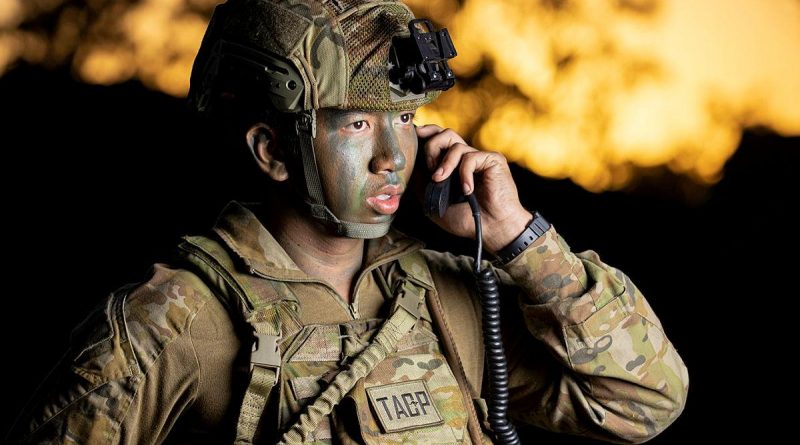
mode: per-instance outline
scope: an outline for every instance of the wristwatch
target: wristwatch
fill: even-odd
[[[525,229],[517,238],[508,245],[496,253],[499,265],[504,265],[511,261],[530,246],[533,242],[544,234],[552,225],[542,217],[538,212],[534,212],[534,216]]]

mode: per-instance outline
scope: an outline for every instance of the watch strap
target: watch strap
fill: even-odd
[[[534,212],[534,216],[525,229],[517,238],[505,247],[496,253],[499,264],[503,265],[508,263],[529,247],[537,239],[543,235],[552,225],[540,215],[539,212]]]

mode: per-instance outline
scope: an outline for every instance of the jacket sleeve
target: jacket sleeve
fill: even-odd
[[[205,300],[191,283],[187,283],[176,271],[157,264],[151,280],[133,289],[127,288],[114,293],[92,312],[72,333],[68,351],[37,391],[9,434],[8,443],[44,443],[53,444],[76,443],[108,444],[129,443],[149,444],[162,442],[177,419],[192,402],[197,389],[197,362],[188,330],[194,317]]]
[[[505,341],[510,367],[511,415],[517,419],[550,430],[582,435],[619,443],[640,443],[657,435],[679,416],[686,402],[689,375],[681,358],[666,336],[660,322],[645,299],[628,277],[618,270],[603,263],[595,252],[573,253],[552,227],[522,254],[497,271],[503,283],[518,290],[520,311],[516,311],[517,334],[507,335]],[[513,317],[509,321],[509,332],[513,333],[515,324]],[[524,341],[531,336],[540,341]]]

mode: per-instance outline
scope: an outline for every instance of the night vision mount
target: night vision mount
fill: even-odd
[[[455,76],[446,61],[458,55],[446,28],[434,32],[432,23],[427,19],[416,19],[409,22],[410,37],[394,37],[391,51],[389,76],[392,84],[398,86],[401,90],[410,91],[415,94],[422,94],[429,91],[438,90],[446,90],[455,85]]]

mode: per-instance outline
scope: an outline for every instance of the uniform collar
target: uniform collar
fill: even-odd
[[[223,210],[217,220],[214,229],[231,251],[243,261],[250,271],[271,279],[294,281],[320,281],[309,276],[301,270],[272,235],[263,225],[251,209],[257,209],[261,204],[243,204],[232,200]],[[390,258],[398,258],[411,253],[423,247],[423,243],[405,235],[393,228],[381,238],[367,240],[366,255],[364,270]]]

